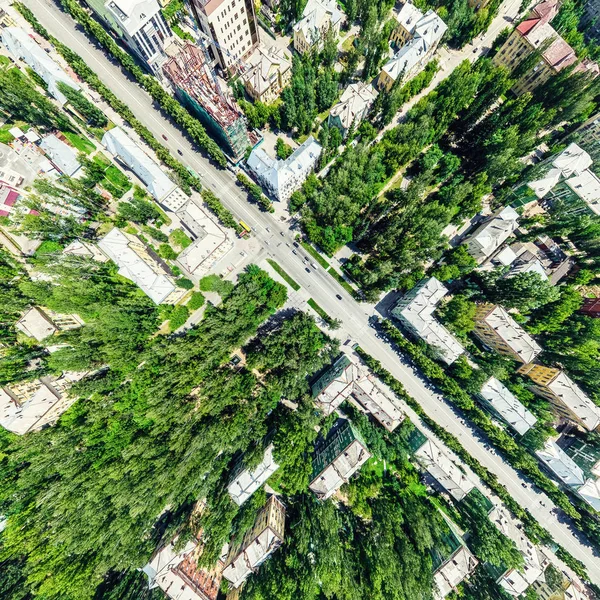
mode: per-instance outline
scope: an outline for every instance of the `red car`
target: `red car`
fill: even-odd
[[[164,134],[162,134],[162,138],[165,140],[168,140],[167,136]]]

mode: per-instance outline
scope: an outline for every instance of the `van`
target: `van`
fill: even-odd
[[[313,269],[317,270],[318,268],[316,264],[312,262],[310,263]]]

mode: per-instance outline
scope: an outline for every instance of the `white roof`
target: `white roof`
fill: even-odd
[[[379,380],[369,371],[352,362],[314,399],[323,408],[323,412],[327,415],[331,414],[343,401],[349,398],[354,400],[364,410],[370,414],[389,431],[393,431],[404,419],[404,414],[400,408],[395,395]]]
[[[270,444],[266,449],[261,463],[251,471],[244,469],[235,476],[230,482],[228,486],[228,491],[234,502],[240,506],[257,490],[263,485],[272,474],[276,472],[279,466],[275,461],[273,457],[273,444]]]
[[[97,243],[99,247],[119,268],[119,274],[135,283],[158,305],[162,302],[175,290],[175,286],[157,263],[152,267],[139,256],[130,246],[131,242],[129,238],[117,228],[113,228],[108,234]],[[139,243],[138,238],[133,238]]]
[[[61,140],[52,133],[43,138],[39,145],[41,147],[52,162],[61,172],[71,177],[80,169],[81,165],[77,158],[77,152],[70,146]]]
[[[414,32],[417,22],[423,17],[423,13],[413,4],[407,2],[402,5],[395,17],[398,23],[411,34]]]
[[[524,407],[514,395],[495,377],[492,377],[482,386],[480,394],[507,423],[512,428],[521,435],[525,434],[537,421],[536,417]]]
[[[95,244],[90,243],[79,240],[74,240],[63,249],[63,254],[81,256],[91,258],[99,262],[105,262],[109,259],[99,250]]]
[[[570,143],[554,160],[551,165],[561,171],[563,177],[568,178],[573,175],[577,175],[592,166],[593,162],[589,154],[575,143]]]
[[[183,550],[176,552],[174,547],[176,539],[172,542],[161,548],[141,570],[148,576],[148,580],[149,589],[153,589],[159,586],[157,578],[182,562],[186,555],[193,551],[196,545],[189,540]]]
[[[584,427],[590,431],[595,429],[600,423],[600,408],[582,391],[580,387],[571,380],[564,371],[560,371],[546,386],[574,413],[583,421]]]
[[[490,515],[490,519],[502,533],[514,542],[524,558],[524,566],[522,572],[512,569],[503,574],[500,584],[508,593],[515,597],[519,596],[526,590],[529,585],[543,577],[544,570],[543,559],[536,548],[525,534],[519,529],[506,509],[502,507],[495,507]]]
[[[120,127],[114,127],[105,133],[102,139],[102,143],[110,153],[119,158],[126,166],[130,168],[145,185],[155,200],[160,201],[172,192],[176,185],[153,159],[151,159]]]
[[[308,0],[303,12],[302,18],[292,27],[294,31],[302,31],[306,40],[310,42],[320,40],[320,30],[329,17],[331,26],[335,26],[337,23],[341,22],[343,13],[338,8],[335,0]]]
[[[66,103],[67,99],[58,89],[58,83],[62,82],[74,89],[80,88],[45,51],[23,30],[17,27],[5,27],[1,32],[2,41],[12,55],[22,60],[30,66],[44,81],[47,84],[49,93],[62,104]]]
[[[352,477],[371,456],[369,452],[358,439],[354,439],[350,445],[348,446],[311,481],[309,489],[315,493],[319,499],[324,500],[329,498],[345,483]]]
[[[510,278],[515,276],[521,273],[537,273],[544,281],[548,280],[548,276],[544,268],[539,259],[535,258],[533,260],[526,262],[521,263],[516,265],[512,267],[506,276]]]
[[[278,546],[281,540],[277,534],[268,526],[229,564],[223,569],[223,575],[232,585],[235,588],[239,587],[251,573],[255,571]]]
[[[200,269],[206,271],[219,259],[227,253],[232,247],[233,243],[228,237],[225,231],[193,200],[189,200],[176,214],[191,233],[196,238],[194,242],[180,253],[176,262],[189,273],[194,273]]]
[[[270,88],[279,76],[291,69],[291,61],[285,58],[283,50],[274,46],[270,46],[266,51],[260,46],[247,62],[251,67],[243,74],[243,79],[260,95]]]
[[[448,292],[447,288],[435,277],[431,277],[420,282],[401,299],[392,310],[392,314],[398,318],[417,335],[422,339],[440,351],[441,358],[448,364],[452,364],[465,350],[457,339],[440,323],[435,318],[433,314],[439,302]]]
[[[15,126],[9,129],[9,133],[15,138],[19,138],[24,136],[24,133],[19,127]]]
[[[518,222],[519,214],[510,206],[500,210],[478,228],[466,241],[469,253],[473,256],[480,262],[486,259],[494,253],[506,240],[514,231],[518,226]]]
[[[313,169],[321,153],[322,148],[311,135],[305,142],[301,145],[285,160],[277,160],[272,158],[261,148],[255,148],[251,153],[247,161],[247,165],[270,192],[280,200],[285,202],[295,190],[299,189],[306,178]]]
[[[444,563],[436,570],[433,576],[436,589],[433,596],[437,599],[445,598],[451,592],[474,570],[478,563],[478,561],[464,545],[461,545],[459,549]]]
[[[532,189],[536,195],[538,199],[542,199],[547,193],[553,189],[555,185],[559,182],[562,176],[562,171],[557,168],[551,168],[544,176],[542,179],[527,183],[528,187]]]
[[[586,481],[584,485],[577,490],[578,495],[586,502],[596,510],[600,512],[600,479],[593,479],[591,478]]]
[[[157,0],[107,0],[105,3],[106,8],[112,13],[119,24],[128,34],[132,36],[156,14],[160,11],[160,6]]]
[[[30,130],[26,132],[24,137],[30,142],[33,143],[41,139],[39,135],[33,130]]]
[[[377,93],[371,84],[362,82],[350,84],[344,91],[338,103],[331,108],[330,117],[338,117],[344,129],[349,129],[353,122],[362,120],[376,98]]]
[[[501,250],[494,258],[494,260],[505,266],[509,266],[518,258],[516,253],[515,253],[510,246],[507,246]]]
[[[415,452],[415,456],[419,458],[429,473],[458,501],[465,497],[468,492],[472,490],[475,486],[460,467],[452,461],[450,457],[444,452],[431,440],[427,438],[427,441]]]
[[[585,478],[583,471],[554,441],[547,440],[543,449],[536,452],[536,454],[541,461],[545,463],[550,470],[567,485],[572,486],[579,486],[584,484]]]
[[[600,214],[600,179],[590,170],[584,170],[583,172],[568,179],[566,183],[578,197],[585,201],[594,213]]]
[[[485,318],[485,321],[520,358],[525,363],[530,363],[542,350],[535,340],[517,323],[503,307],[496,304]],[[477,329],[475,333],[477,336]]]
[[[45,313],[36,307],[32,307],[16,322],[15,327],[21,331],[27,336],[32,337],[41,342],[41,341],[57,332],[58,328],[56,327]]]
[[[408,26],[404,25],[408,30],[412,32],[413,37],[409,42],[405,44],[382,69],[394,80],[404,71],[408,73],[426,57],[434,45],[438,43],[448,28],[440,17],[433,10],[429,10],[416,21],[412,29]],[[405,21],[413,17],[408,13],[413,13],[413,9],[406,9]],[[404,5],[397,18],[401,23],[400,16],[405,8],[412,5]]]

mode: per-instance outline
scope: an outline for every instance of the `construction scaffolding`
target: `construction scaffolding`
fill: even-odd
[[[236,161],[242,159],[247,149],[251,144],[244,116],[233,100],[223,93],[215,76],[203,53],[202,49],[190,43],[186,43],[177,54],[168,60],[162,67],[165,75],[173,85],[181,102],[194,112],[205,126],[229,152]]]

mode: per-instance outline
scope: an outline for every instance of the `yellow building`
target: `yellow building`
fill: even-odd
[[[567,376],[565,372],[557,368],[544,366],[538,364],[530,363],[522,366],[517,372],[530,378],[533,383],[530,388],[538,395],[548,400],[552,405],[556,413],[562,418],[575,423],[589,431],[596,429],[600,424],[600,408],[594,404],[590,398]]]
[[[246,91],[253,100],[269,104],[277,100],[281,92],[291,81],[292,69],[291,61],[287,59],[283,51],[273,46],[267,50],[260,48],[250,58],[248,62],[252,67],[243,75],[243,80]]]
[[[503,355],[508,356],[521,363],[530,363],[542,350],[535,340],[520,327],[503,307],[489,303],[482,303],[477,306],[475,317],[475,326],[474,333],[485,345]]]
[[[535,6],[524,21],[520,23],[508,38],[492,60],[495,65],[513,69],[535,51],[546,46],[538,63],[531,67],[517,82],[511,90],[517,95],[531,91],[565,68],[577,61],[577,57],[571,46],[555,31],[550,22],[557,13],[559,6],[558,0],[548,0]],[[589,65],[580,67],[589,71]]]

